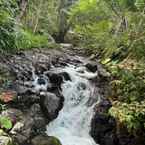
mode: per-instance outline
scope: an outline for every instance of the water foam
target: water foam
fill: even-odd
[[[47,134],[50,136],[54,136],[60,139],[62,145],[97,145],[89,133],[91,126],[90,128],[91,120],[94,114],[93,110],[95,103],[95,101],[91,106],[87,104],[94,93],[95,86],[92,85],[87,78],[90,78],[90,76],[94,76],[97,74],[92,75],[92,73],[91,72],[89,77],[89,73],[88,71],[87,73],[87,77],[84,77],[85,74],[82,75],[81,73],[77,71],[79,69],[72,66],[68,66],[70,67],[66,67],[63,71],[67,72],[70,76],[71,77],[71,81],[67,81],[63,83],[62,88],[62,92],[65,99],[64,106],[62,110],[60,112],[57,118],[47,126]]]

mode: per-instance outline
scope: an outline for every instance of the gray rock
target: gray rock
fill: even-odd
[[[27,116],[26,115],[25,120],[21,121],[21,124],[24,124],[20,127],[19,128],[18,124],[15,125],[17,125],[13,131],[14,132],[11,132],[15,134],[12,134],[13,140],[19,144],[25,144],[26,143],[27,144],[29,140],[30,136],[31,138],[33,124],[35,123],[33,119],[34,118],[31,118]]]
[[[20,122],[17,122],[14,126],[10,132],[10,134],[15,135],[20,131],[21,131],[24,126],[24,123]]]
[[[35,73],[38,74],[42,74],[46,71],[50,69],[50,63],[44,62],[36,62],[34,65],[35,69]]]
[[[48,76],[50,80],[50,82],[54,85],[58,87],[60,87],[63,81],[63,79],[62,75],[55,73],[49,73]]]
[[[40,94],[41,96],[40,100],[41,104],[41,107],[43,111],[47,117],[47,118],[51,120],[57,117],[58,113],[58,112],[60,109],[61,99],[54,94],[53,93],[45,92]]]
[[[45,131],[46,129],[46,124],[48,123],[45,117],[44,116],[42,110],[41,112],[41,108],[39,104],[36,104],[32,105],[32,106],[29,113],[30,117],[33,118],[34,123],[33,126],[32,131],[33,135],[36,135],[40,133]]]
[[[4,136],[0,136],[0,145],[11,145],[12,143],[12,139],[10,137]]]
[[[107,78],[111,77],[110,73],[105,70],[104,68],[100,67],[99,67],[98,71],[98,75],[102,78]]]
[[[22,95],[28,93],[30,91],[31,91],[32,84],[31,86],[27,86],[24,84],[22,83],[24,82],[15,82],[13,86],[14,86],[14,88],[18,94],[18,95]]]
[[[73,48],[73,45],[68,43],[60,43],[60,45],[62,48],[66,48],[69,49]]]
[[[14,140],[19,144],[28,144],[30,140],[30,138],[41,133],[45,131],[46,123],[47,125],[45,118],[46,117],[44,117],[39,104],[36,104],[32,105],[32,106],[27,113],[23,113],[23,119],[16,123],[10,132]]]
[[[95,62],[91,61],[89,62],[85,65],[88,70],[94,73],[98,70],[98,64]]]
[[[118,144],[117,140],[116,131],[116,123],[115,119],[107,114],[108,111],[111,106],[111,103],[106,99],[105,101],[105,99],[102,101],[98,104],[97,104],[96,108],[95,112],[96,111],[91,123],[91,132],[90,132],[92,137],[93,137],[96,142],[102,145],[116,145]]]

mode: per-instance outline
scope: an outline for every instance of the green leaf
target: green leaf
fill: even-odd
[[[1,128],[10,129],[12,128],[12,124],[11,120],[7,117],[1,117],[0,120],[0,124]]]

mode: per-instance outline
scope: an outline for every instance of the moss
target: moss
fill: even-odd
[[[51,137],[50,145],[61,145],[60,141],[55,137]]]
[[[33,145],[61,145],[61,142],[55,137],[44,135],[38,135],[40,136],[36,136],[36,137],[31,140],[33,141],[31,141]]]

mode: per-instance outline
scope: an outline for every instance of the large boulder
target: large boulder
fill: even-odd
[[[27,112],[23,113],[23,119],[16,123],[10,132],[10,133],[12,136],[14,141],[18,143],[19,144],[27,144],[29,143],[31,138],[36,135],[37,135],[45,131],[45,128],[47,123],[45,117],[44,117],[39,104],[34,104]]]
[[[100,79],[100,81],[104,81],[109,80],[107,79],[111,77],[109,72],[108,72],[104,69],[102,65],[95,61],[90,61],[85,64],[85,65],[87,69],[91,72],[95,73],[97,71],[98,72],[98,76]]]
[[[102,145],[117,145],[118,141],[117,143],[116,128],[116,123],[115,119],[107,114],[108,110],[111,106],[111,103],[106,99],[105,101],[105,99],[98,104],[97,105],[95,111],[96,111],[91,123],[91,132],[90,132],[92,136],[96,142]]]
[[[55,119],[57,117],[58,113],[62,106],[61,98],[57,97],[55,94],[48,92],[44,92],[39,95],[41,95],[40,102],[42,110],[48,119],[51,120]]]
[[[34,137],[31,141],[32,145],[61,145],[61,143],[56,137],[52,137],[45,135],[41,135]]]
[[[95,141],[100,144],[103,145],[116,145],[117,143],[117,138],[115,134],[116,133],[115,130],[116,125],[115,120],[111,117],[104,114],[96,114],[92,120],[92,124],[90,125],[92,125],[91,134]]]
[[[47,74],[49,78],[49,79],[53,86],[58,87],[60,87],[63,81],[63,79],[62,75],[55,73],[50,73],[48,74]]]

